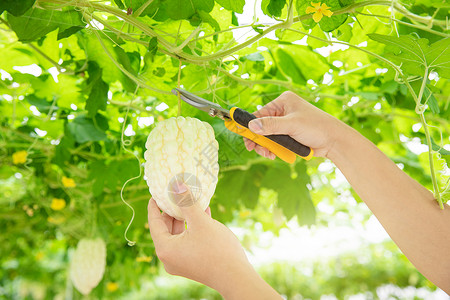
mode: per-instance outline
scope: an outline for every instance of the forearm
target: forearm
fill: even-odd
[[[447,205],[445,210],[440,209],[432,193],[411,178],[402,171],[374,145],[350,127],[345,127],[328,156],[342,172],[355,190],[375,215],[394,241],[414,265],[429,279],[448,293],[450,292],[450,260],[447,255],[450,248],[450,210]]]
[[[254,300],[275,300],[282,299],[280,295],[258,275],[256,271],[250,265],[245,267],[227,272],[229,274],[224,274],[223,279],[219,280],[218,284],[213,287],[227,300],[243,299]]]

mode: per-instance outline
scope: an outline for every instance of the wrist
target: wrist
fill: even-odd
[[[246,281],[254,279],[254,272],[256,273],[250,263],[247,264],[241,265],[233,267],[229,265],[228,268],[222,270],[219,276],[214,280],[217,284],[214,288],[226,299],[236,299],[237,293],[241,290],[242,286]]]
[[[250,264],[244,265],[228,271],[219,281],[219,285],[215,289],[221,294],[223,298],[227,300],[242,299],[246,299],[250,300],[255,299],[280,299],[280,297],[274,289],[263,280]]]
[[[333,133],[333,137],[329,150],[326,155],[326,158],[330,159],[335,164],[340,158],[344,157],[353,143],[355,143],[358,138],[362,138],[362,135],[354,129],[346,124],[340,121],[339,128]]]

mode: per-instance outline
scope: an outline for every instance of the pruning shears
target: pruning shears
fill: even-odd
[[[294,163],[297,155],[308,161],[313,155],[313,150],[309,147],[302,144],[287,135],[262,135],[256,134],[248,129],[248,125],[251,120],[256,119],[256,116],[238,107],[233,107],[229,110],[223,108],[219,105],[204,99],[182,89],[175,88],[171,91],[176,95],[179,95],[182,100],[198,109],[206,112],[213,117],[218,117],[223,120],[226,128],[233,132],[249,139],[263,147],[265,147],[285,162]]]

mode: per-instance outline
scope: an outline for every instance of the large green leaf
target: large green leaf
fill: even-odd
[[[176,20],[187,19],[194,15],[198,11],[202,11],[209,12],[213,9],[214,5],[214,0],[162,0],[162,5],[170,18]]]
[[[17,17],[22,15],[29,9],[33,6],[36,0],[20,0],[22,1],[14,0],[3,0],[1,1],[0,2],[0,16],[5,10],[9,13]]]
[[[89,118],[85,116],[79,116],[72,121],[68,124],[68,128],[71,133],[75,138],[76,142],[80,143],[84,143],[90,141],[98,141],[105,140],[107,137],[105,131],[108,127],[107,119],[103,116],[98,113],[94,119]]]
[[[243,13],[243,8],[245,4],[245,0],[217,0],[216,2],[226,9],[237,13]]]
[[[114,161],[100,160],[92,162],[89,166],[89,174],[88,179],[92,184],[92,192],[95,197],[99,196],[102,194],[105,187],[112,191],[117,191],[124,181],[131,177],[139,174],[138,165],[137,161],[128,159],[129,160],[118,161]]]
[[[311,79],[316,82],[320,82],[325,73],[329,71],[330,66],[324,58],[324,57],[317,53],[312,51],[309,47],[298,45],[280,45],[279,48],[289,55],[293,60],[286,59],[285,61],[280,61],[280,68],[284,70],[284,68],[288,67],[292,68],[294,67],[298,69],[303,75],[306,80]]]
[[[296,165],[295,169],[297,177],[293,178],[291,170],[289,166],[284,164],[276,164],[271,166],[266,173],[262,182],[262,186],[272,189],[278,193],[278,206],[282,209],[285,216],[289,219],[296,215],[300,225],[310,225],[315,223],[315,211],[307,185],[310,183],[310,179],[307,173],[305,164],[302,162]]]
[[[262,0],[261,4],[261,8],[262,10],[266,15],[280,17],[282,12],[282,10],[286,4],[286,0]]]
[[[433,71],[437,72],[442,77],[450,78],[450,38],[444,38],[430,45],[428,40],[423,38],[418,38],[412,35],[401,36],[399,37],[375,34],[369,34],[368,36],[374,40],[387,45],[386,50],[388,53],[388,58],[401,65],[401,67],[405,72],[407,74],[423,76],[426,68],[428,69],[428,72]]]
[[[106,38],[102,38],[105,47],[109,54],[110,55],[105,54],[105,51],[101,45],[95,34],[85,34],[83,31],[78,37],[78,45],[88,53],[88,60],[95,61],[102,70],[102,80],[109,84],[119,81],[127,91],[132,92],[136,89],[136,84],[113,63],[109,55],[120,65],[133,75],[137,75],[137,70],[133,69],[129,56],[122,48],[116,45]]]
[[[288,78],[293,82],[297,84],[302,84],[306,83],[306,79],[300,68],[296,65],[294,58],[287,52],[280,48],[278,48],[275,53],[275,56],[279,65],[279,69],[282,73],[282,74]]]
[[[12,15],[8,15],[8,21],[12,29],[13,29],[20,41],[25,42],[29,42],[40,38],[52,31],[58,29],[58,39],[66,37],[83,28],[85,25],[82,20],[81,14],[77,11],[73,10],[65,10],[61,11],[55,10],[50,11],[37,8],[32,8],[22,15],[23,16],[16,17]]]
[[[96,63],[91,62],[88,68],[89,78],[87,82],[89,87],[85,90],[89,92],[88,100],[87,98],[85,108],[88,112],[88,116],[92,118],[95,116],[98,110],[105,110],[108,98],[109,85],[102,80],[102,69],[100,69]]]
[[[32,105],[36,106],[37,109],[42,113],[47,113],[51,110],[54,111],[58,109],[58,107],[52,103],[54,102],[52,101],[47,101],[46,99],[40,98],[33,94],[29,95],[27,95],[26,100]]]

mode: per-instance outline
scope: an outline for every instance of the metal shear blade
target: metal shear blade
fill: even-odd
[[[179,93],[181,99],[187,103],[201,110],[207,112],[211,116],[216,116],[222,119],[230,119],[229,111],[223,108],[217,104],[204,99],[182,89],[175,88],[172,89],[172,93],[178,96]]]

